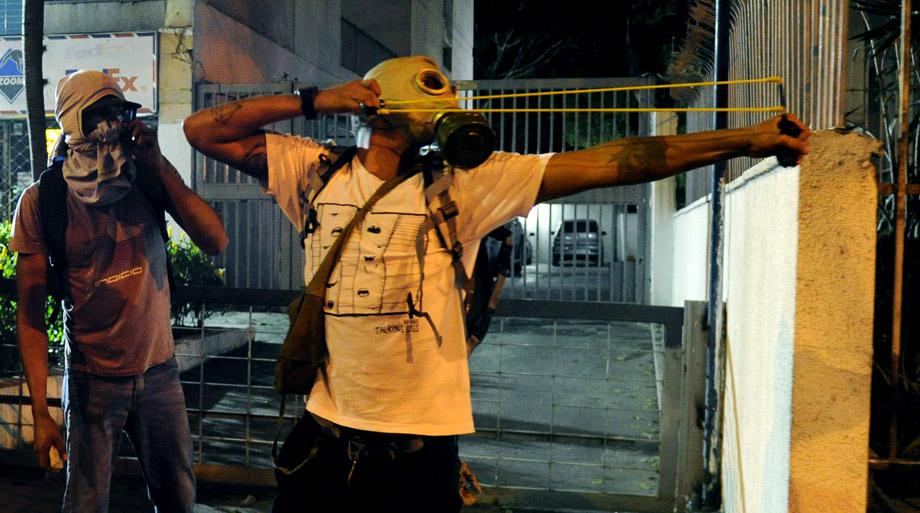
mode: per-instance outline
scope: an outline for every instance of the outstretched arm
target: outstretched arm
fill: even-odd
[[[183,128],[188,141],[194,148],[208,156],[234,167],[260,180],[267,181],[267,162],[264,133],[260,128],[270,123],[301,116],[301,97],[296,95],[270,95],[237,101],[198,111],[185,120]],[[320,91],[313,99],[313,109],[320,114],[343,113],[359,113],[360,103],[370,107],[379,107],[380,88],[375,80],[357,80]]]
[[[161,184],[166,197],[166,209],[187,233],[193,242],[207,254],[216,255],[224,250],[229,240],[221,219],[211,206],[185,184],[175,167],[162,155],[155,132],[141,121],[134,121],[129,127],[133,134],[135,144],[134,155],[136,160],[141,166],[140,172],[147,172],[151,174],[149,182]]]
[[[740,156],[763,157],[780,154],[788,155],[797,163],[807,151],[807,141],[810,131],[792,114],[778,117],[750,127],[670,136],[625,138],[583,150],[564,152],[554,155],[547,165],[538,197],[538,203],[593,188],[646,182],[668,177],[684,171]]]

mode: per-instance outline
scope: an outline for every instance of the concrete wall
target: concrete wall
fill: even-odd
[[[340,14],[338,2],[330,1],[311,2],[311,9],[294,9],[293,14],[297,19],[297,51],[278,44],[270,38],[203,2],[197,2],[195,9],[194,45],[195,49],[194,82],[232,83],[267,83],[288,80],[326,84],[336,83],[355,78],[354,73],[343,69],[339,64],[340,32]]]
[[[115,2],[107,1],[93,2],[55,3],[45,2],[44,34],[91,33],[106,32],[129,32],[157,30],[163,26],[167,0],[140,0],[129,2]]]
[[[728,186],[725,202],[723,294],[727,312],[722,464],[724,511],[744,513],[865,511],[866,498],[875,257],[876,183],[869,157],[878,143],[856,135],[825,131],[812,135],[811,152],[800,168],[779,168],[771,158]],[[672,270],[672,292],[659,298],[661,303],[680,304],[686,299],[706,298],[708,206],[704,198],[673,215],[674,257],[670,267],[659,261],[652,273]]]

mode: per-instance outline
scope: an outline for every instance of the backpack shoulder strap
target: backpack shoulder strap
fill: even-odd
[[[469,294],[472,290],[472,281],[462,261],[463,247],[458,235],[457,218],[459,214],[459,210],[449,191],[453,181],[454,170],[450,166],[438,169],[428,169],[425,173],[425,198],[428,209],[428,217],[425,228],[433,228],[442,247],[450,252],[458,287]]]
[[[320,154],[318,166],[311,171],[308,180],[309,188],[304,197],[303,212],[304,218],[301,225],[301,232],[300,243],[304,248],[306,237],[314,232],[319,225],[316,211],[313,207],[313,203],[323,189],[337,171],[353,160],[358,150],[357,146],[344,147],[326,144],[327,153]]]
[[[43,171],[39,178],[38,189],[39,216],[43,236],[48,253],[47,284],[49,294],[59,301],[69,298],[69,286],[66,273],[67,267],[65,241],[68,222],[67,203],[67,186],[62,174],[63,159],[56,159],[50,167]]]

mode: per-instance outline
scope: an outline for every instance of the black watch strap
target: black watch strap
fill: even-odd
[[[301,112],[306,119],[317,119],[317,114],[314,104],[315,97],[319,94],[319,89],[314,86],[298,89],[297,92],[301,99]]]

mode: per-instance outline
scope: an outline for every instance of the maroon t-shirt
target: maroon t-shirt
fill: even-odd
[[[65,243],[68,263],[68,276],[72,303],[64,309],[66,352],[68,363],[73,369],[100,375],[115,376],[136,375],[171,358],[174,352],[170,321],[170,300],[164,243],[149,203],[141,192],[134,187],[129,194],[114,204],[102,207],[84,205],[68,189],[67,200],[68,224]],[[41,227],[37,184],[33,184],[23,194],[16,210],[10,248],[20,253],[47,253]]]

